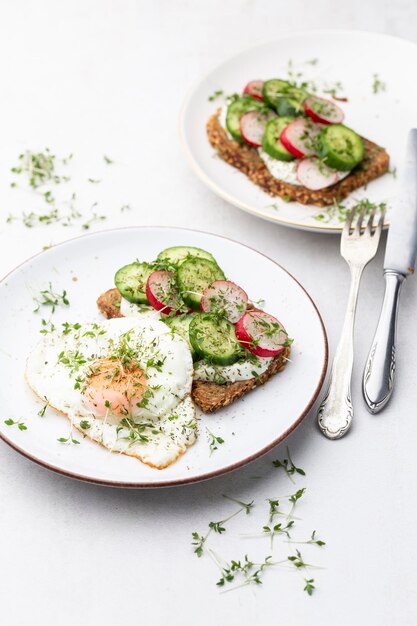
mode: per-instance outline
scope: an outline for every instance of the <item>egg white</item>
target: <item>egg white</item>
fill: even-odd
[[[134,318],[121,318],[83,324],[78,328],[64,326],[44,335],[28,357],[26,371],[27,382],[39,397],[46,398],[50,406],[64,413],[83,434],[111,450],[138,458],[146,464],[161,469],[171,464],[197,439],[197,423],[194,406],[190,397],[193,374],[192,358],[187,343],[161,322],[148,316]],[[86,401],[83,391],[83,384],[97,359],[114,356],[122,344],[134,349],[135,361],[146,375],[149,394],[145,404],[132,408],[132,414],[122,421],[110,411],[103,417],[96,415]]]
[[[194,381],[214,382],[220,384],[246,381],[259,376],[267,370],[273,358],[263,357],[256,357],[251,356],[249,359],[240,361],[228,366],[213,365],[209,363],[203,358],[194,363]],[[122,297],[121,302],[120,313],[125,317],[142,318],[144,315],[152,317],[155,313],[162,322],[164,318],[155,310],[150,308],[145,305],[139,305],[130,303]],[[172,332],[178,332],[174,328]]]

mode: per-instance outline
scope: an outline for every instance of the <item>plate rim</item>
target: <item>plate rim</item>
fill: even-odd
[[[303,285],[287,270],[272,258],[249,245],[240,242],[232,238],[202,230],[169,226],[146,225],[142,226],[129,226],[104,229],[70,238],[56,244],[47,250],[41,251],[29,257],[7,272],[0,280],[0,285],[4,284],[10,276],[17,272],[24,266],[40,256],[49,254],[56,248],[67,246],[76,241],[86,239],[104,234],[125,231],[155,229],[178,230],[212,236],[232,242],[259,254],[277,266],[289,276],[301,289],[312,305],[320,324],[324,346],[324,356],[320,378],[307,405],[291,426],[270,443],[254,453],[247,456],[243,459],[219,469],[206,472],[185,478],[157,481],[152,483],[146,482],[130,482],[96,478],[64,469],[46,461],[25,450],[0,431],[0,439],[24,457],[47,469],[63,476],[91,484],[103,486],[134,489],[148,489],[164,487],[172,487],[193,484],[221,476],[229,473],[242,467],[263,456],[274,448],[299,426],[311,409],[320,393],[327,373],[329,353],[327,332],[321,315],[315,302]]]
[[[245,53],[259,49],[293,37],[308,35],[329,35],[334,34],[374,36],[384,39],[388,39],[408,44],[417,50],[417,42],[410,39],[376,31],[336,28],[323,29],[304,29],[291,31],[273,39],[262,43],[247,47],[232,55],[212,68],[198,81],[190,88],[181,106],[178,123],[178,129],[181,146],[187,162],[190,168],[205,185],[218,196],[230,204],[256,217],[260,217],[272,223],[308,232],[316,232],[324,234],[341,234],[344,226],[321,224],[315,225],[311,224],[307,225],[301,221],[284,218],[276,218],[261,209],[257,209],[233,196],[216,184],[211,179],[199,165],[193,155],[185,136],[185,122],[186,112],[193,96],[198,88],[214,71]],[[387,220],[384,224],[384,229],[389,227]]]

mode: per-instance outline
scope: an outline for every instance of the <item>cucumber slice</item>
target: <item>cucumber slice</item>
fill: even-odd
[[[272,157],[284,161],[291,161],[295,158],[284,146],[280,140],[280,135],[284,128],[295,119],[291,117],[277,117],[269,122],[268,121],[262,143],[263,150]]]
[[[303,110],[303,103],[309,94],[305,90],[292,85],[287,81],[279,79],[272,79],[264,82],[262,94],[266,102],[272,107],[282,116],[298,116]]]
[[[216,365],[229,365],[235,363],[244,352],[236,337],[234,325],[225,318],[214,313],[208,313],[195,316],[190,324],[189,331],[190,341],[197,354],[203,358],[209,363]]]
[[[179,335],[184,339],[185,339],[189,347],[194,361],[198,359],[198,356],[191,343],[189,335],[189,327],[191,322],[197,314],[184,314],[180,315],[177,315],[163,320],[175,333]]]
[[[216,263],[215,259],[211,253],[197,247],[185,246],[173,246],[165,249],[159,253],[157,259],[170,261],[173,265],[182,263],[187,257],[193,257],[204,258]]]
[[[264,82],[262,90],[262,94],[264,99],[272,108],[276,108],[281,98],[286,95],[291,84],[287,81],[279,79],[272,79]]]
[[[184,302],[194,310],[200,310],[200,303],[204,289],[216,280],[224,280],[225,276],[223,272],[215,262],[207,259],[194,257],[186,260],[179,267],[177,273],[177,281],[180,292]]]
[[[243,142],[244,141],[240,130],[240,118],[249,111],[265,109],[265,103],[250,96],[245,96],[239,98],[230,104],[227,109],[226,120],[226,126],[229,132],[235,140]]]
[[[364,159],[364,145],[361,137],[351,129],[341,124],[334,124],[328,126],[322,130],[317,139],[319,157],[323,159],[326,165],[340,171],[350,171]]]
[[[114,278],[115,285],[123,297],[131,303],[142,304],[148,304],[148,300],[146,296],[146,283],[149,276],[153,270],[151,265],[147,263],[134,262],[124,266],[117,271]]]

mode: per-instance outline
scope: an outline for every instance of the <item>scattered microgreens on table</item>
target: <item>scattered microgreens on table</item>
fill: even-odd
[[[25,424],[22,420],[18,420],[16,421],[11,418],[7,418],[9,419],[4,420],[4,423],[9,426],[17,425],[15,426],[17,426],[19,430],[23,431],[27,430],[27,426]]]
[[[12,174],[20,179],[12,181],[11,187],[31,192],[34,199],[41,199],[44,207],[33,210],[23,210],[18,215],[10,213],[6,219],[6,223],[21,222],[28,228],[44,225],[59,224],[65,227],[79,225],[84,230],[88,230],[92,224],[106,220],[106,215],[100,214],[95,210],[98,204],[94,202],[85,210],[81,210],[76,192],[72,192],[67,199],[58,200],[56,192],[58,187],[72,180],[67,168],[73,159],[72,154],[64,158],[57,158],[48,147],[42,152],[27,150],[18,156],[18,165],[11,168]],[[102,182],[99,178],[88,177],[86,182],[96,184]],[[108,165],[114,163],[109,157],[103,156],[104,162]],[[64,169],[64,173],[60,172]]]
[[[306,487],[301,487],[291,494],[277,498],[271,498],[267,500],[268,507],[268,521],[262,528],[260,533],[243,535],[243,537],[257,537],[266,536],[270,537],[270,552],[260,561],[251,560],[246,552],[242,558],[222,561],[212,547],[206,547],[209,537],[226,535],[230,521],[244,511],[249,515],[254,507],[254,500],[247,503],[223,494],[223,497],[237,504],[238,508],[225,518],[218,521],[210,521],[206,532],[201,534],[196,531],[192,532],[192,539],[191,544],[196,555],[200,558],[208,553],[220,572],[220,577],[215,584],[224,591],[230,591],[250,585],[261,585],[267,569],[278,567],[289,569],[301,573],[303,578],[303,589],[309,597],[315,592],[315,579],[311,577],[311,570],[322,569],[306,561],[298,549],[277,561],[273,560],[274,546],[274,538],[281,538],[280,544],[281,548],[288,544],[302,544],[306,546],[315,546],[321,548],[326,545],[324,541],[318,538],[314,529],[308,539],[298,541],[292,538],[292,533],[301,519],[294,516],[294,511],[306,491]],[[294,483],[293,476],[305,476],[306,472],[295,464],[287,447],[287,457],[282,460],[277,459],[272,462],[273,467],[284,470],[289,479]],[[282,510],[279,503],[284,500],[292,504],[288,511]],[[279,522],[274,522],[277,516],[284,518]]]
[[[287,457],[282,461],[278,459],[274,460],[273,463],[274,467],[279,468],[283,468],[292,482],[294,482],[292,478],[293,474],[297,473],[305,477],[305,473],[303,469],[296,466],[293,462],[291,458],[289,449],[290,448],[286,447]]]
[[[208,530],[204,536],[196,532],[192,532],[192,545],[195,546],[194,552],[196,553],[198,557],[201,557],[204,551],[204,546],[206,541],[212,532],[220,534],[226,531],[225,524],[240,513],[244,511],[249,514],[254,504],[253,501],[246,503],[225,495],[222,496],[232,501],[239,505],[239,508],[226,518],[219,521],[210,521],[208,524]]]

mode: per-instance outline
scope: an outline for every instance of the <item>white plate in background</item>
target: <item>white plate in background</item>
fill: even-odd
[[[241,93],[249,79],[287,78],[288,63],[291,62],[293,72],[302,72],[302,79],[313,79],[319,86],[341,82],[349,101],[339,103],[345,112],[345,123],[363,136],[386,148],[391,158],[391,168],[400,169],[408,130],[417,125],[417,83],[410,74],[407,81],[407,68],[417,67],[417,44],[387,35],[360,31],[326,30],[303,32],[283,35],[275,41],[245,51],[221,64],[200,82],[188,98],[181,113],[180,128],[182,143],[189,163],[204,183],[225,200],[243,210],[270,221],[299,229],[331,233],[340,232],[343,226],[343,219],[338,211],[303,205],[295,202],[287,203],[278,197],[272,198],[253,183],[242,173],[218,158],[208,141],[206,133],[206,121],[225,100],[221,98],[209,102],[209,97],[218,89],[226,94]],[[375,202],[387,202],[388,209],[396,194],[397,177],[387,174],[352,194],[342,203],[348,207],[364,197]],[[386,86],[375,94],[373,90],[375,75]],[[308,63],[317,58],[317,64]]]

